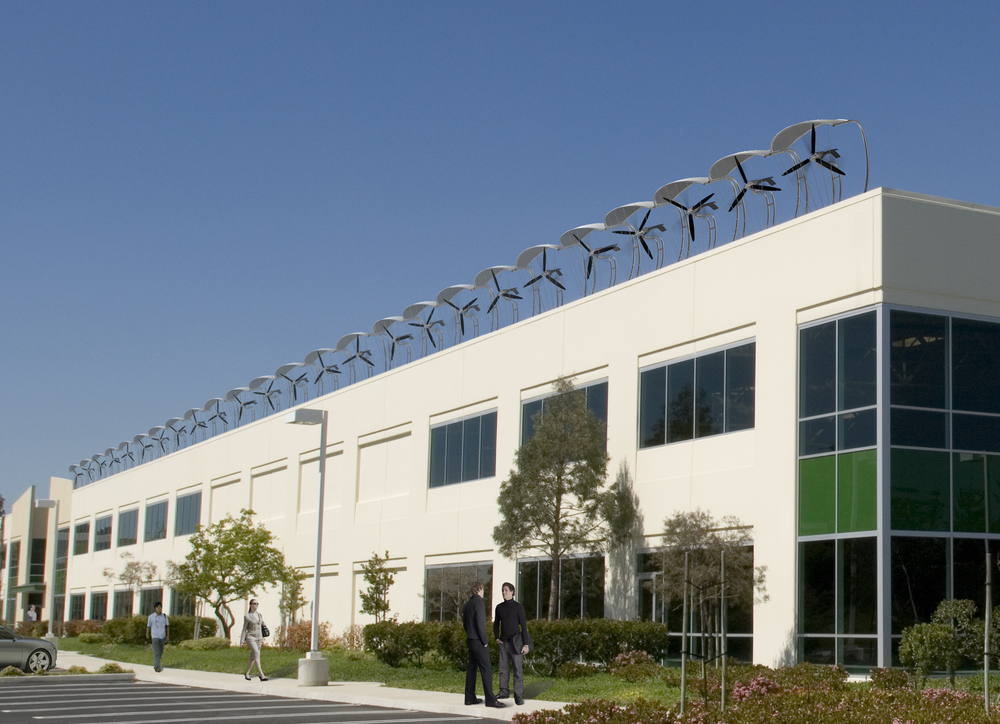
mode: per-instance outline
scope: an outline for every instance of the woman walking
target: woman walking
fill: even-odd
[[[267,681],[261,666],[260,651],[263,641],[263,633],[264,623],[261,615],[258,611],[258,602],[252,599],[249,603],[249,612],[245,614],[240,640],[240,646],[246,644],[250,650],[250,657],[246,665],[245,680],[251,681],[250,673],[255,663],[259,674],[260,681]]]

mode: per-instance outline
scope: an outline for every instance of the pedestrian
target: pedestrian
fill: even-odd
[[[262,682],[268,680],[261,667],[260,652],[266,627],[262,617],[258,610],[258,602],[252,598],[249,603],[249,610],[245,615],[240,640],[240,646],[246,645],[251,650],[244,677],[248,681],[252,680],[250,674],[255,664],[259,674],[259,678]]]
[[[498,699],[508,698],[510,694],[509,683],[511,670],[513,667],[513,694],[515,703],[519,706],[523,704],[523,655],[527,653],[533,645],[527,628],[525,611],[522,605],[513,599],[516,587],[511,583],[505,582],[502,586],[503,601],[496,606],[494,620],[494,634],[499,647],[499,671],[500,669]]]
[[[27,613],[27,620],[30,622],[36,622],[38,617],[35,605],[31,604]]]
[[[482,678],[484,694],[486,701],[485,706],[493,708],[504,708],[505,704],[497,700],[492,689],[492,672],[489,653],[489,648],[485,625],[485,607],[482,597],[484,590],[483,584],[477,581],[472,585],[470,598],[463,608],[463,623],[466,634],[469,653],[465,687],[465,705],[483,704],[483,700],[476,697],[476,687],[477,669]]]
[[[147,639],[151,640],[154,658],[154,671],[158,672],[162,671],[161,662],[161,658],[165,645],[169,640],[169,621],[167,616],[162,613],[162,602],[157,601],[154,606],[154,613],[149,615],[147,622]]]

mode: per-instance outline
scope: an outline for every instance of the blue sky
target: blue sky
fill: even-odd
[[[667,181],[704,174],[720,156],[766,145],[785,125],[816,118],[856,118],[865,126],[871,153],[871,187],[886,186],[998,206],[1000,87],[1000,4],[983,2],[705,4],[692,2],[334,3],[186,2],[146,3],[40,1],[0,4],[0,282],[0,492],[9,502],[76,463],[275,369],[435,294],[493,264],[507,264],[532,244],[553,243],[571,226],[600,221],[615,206],[651,197]]]

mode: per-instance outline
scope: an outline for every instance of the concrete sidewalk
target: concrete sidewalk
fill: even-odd
[[[526,699],[523,706],[514,705],[513,699],[504,700],[506,707],[502,709],[488,708],[482,705],[465,707],[462,694],[391,688],[379,683],[355,682],[331,682],[327,687],[299,687],[296,679],[274,678],[264,682],[254,679],[248,683],[241,675],[181,669],[165,668],[157,674],[150,665],[116,662],[124,669],[133,670],[137,680],[229,691],[355,704],[495,719],[510,721],[515,713],[527,713],[542,709],[561,709],[566,703]],[[82,666],[92,673],[111,661],[75,652],[60,650],[57,657],[58,669],[65,670],[72,666]],[[457,671],[455,676],[465,676]]]

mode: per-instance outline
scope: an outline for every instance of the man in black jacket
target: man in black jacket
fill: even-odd
[[[492,688],[492,672],[489,655],[488,641],[485,624],[485,607],[482,597],[484,590],[483,584],[477,581],[473,584],[469,601],[465,605],[463,611],[463,621],[469,652],[469,656],[465,688],[465,705],[481,704],[483,700],[475,697],[477,669],[481,675],[487,707],[502,708],[506,705],[496,700]]]
[[[502,587],[504,601],[496,606],[494,620],[494,635],[499,646],[499,663],[500,675],[498,699],[507,698],[510,693],[509,684],[511,667],[513,663],[514,695],[515,704],[523,705],[523,665],[522,656],[530,650],[532,643],[527,627],[525,610],[521,604],[513,599],[515,588],[512,583],[505,582]]]

